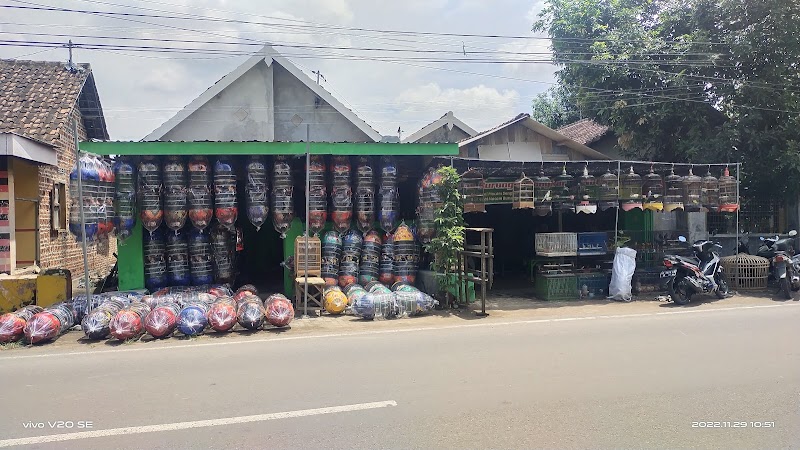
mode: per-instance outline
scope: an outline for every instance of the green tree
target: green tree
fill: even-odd
[[[435,218],[436,232],[430,243],[426,245],[425,250],[434,256],[433,268],[438,274],[438,282],[441,291],[446,292],[454,288],[457,282],[456,278],[459,255],[464,250],[464,242],[465,222],[463,216],[463,198],[458,190],[460,177],[455,168],[448,166],[443,166],[437,169],[437,173],[441,176],[441,182],[436,185],[441,201],[441,206],[437,209]]]
[[[532,102],[532,112],[531,117],[535,120],[551,128],[555,129],[574,122],[581,119],[579,110],[566,90],[560,86],[554,86],[537,95]]]
[[[555,58],[560,67],[557,76],[561,86],[572,94],[584,115],[610,125],[619,137],[619,145],[629,157],[670,161],[701,162],[743,160],[746,180],[755,190],[771,194],[800,192],[800,136],[798,95],[800,91],[800,2],[789,0],[548,0],[533,29],[549,33]]]

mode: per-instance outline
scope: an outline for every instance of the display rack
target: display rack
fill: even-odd
[[[486,316],[486,301],[487,289],[491,289],[494,279],[493,228],[466,228],[464,249],[459,256],[458,269],[459,277],[458,294],[459,300],[465,300],[467,295],[469,283],[479,284],[481,288],[481,312],[476,313],[481,316]],[[478,233],[480,238],[480,244],[467,244],[471,233]],[[475,269],[470,269],[470,261],[479,261],[474,264]]]

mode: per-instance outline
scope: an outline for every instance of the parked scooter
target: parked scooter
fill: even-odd
[[[767,238],[761,237],[762,243],[756,255],[770,259],[770,272],[773,278],[777,281],[783,296],[787,299],[791,299],[792,296],[791,291],[796,291],[800,290],[800,255],[794,255],[794,242],[797,235],[797,231],[793,230],[788,233],[788,237],[777,235],[773,238]]]
[[[698,240],[691,246],[696,258],[688,258],[676,255],[665,255],[663,263],[666,269],[661,274],[661,278],[669,278],[667,284],[672,301],[680,305],[687,305],[694,294],[713,294],[721,299],[726,297],[729,292],[729,287],[725,279],[718,251],[722,246],[717,242],[709,240]],[[684,236],[679,236],[679,241],[684,243],[688,242]]]

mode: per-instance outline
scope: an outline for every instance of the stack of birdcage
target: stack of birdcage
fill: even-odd
[[[189,217],[196,229],[203,230],[209,226],[213,215],[213,204],[210,186],[211,184],[211,173],[208,160],[202,156],[195,156],[190,162],[188,166],[189,180],[188,198],[189,212]]]
[[[308,200],[309,206],[309,230],[312,235],[318,236],[321,231],[324,227],[327,219],[327,201],[325,177],[325,166],[324,161],[321,156],[316,155],[311,158],[308,170],[309,184]]]
[[[238,215],[236,185],[236,174],[232,163],[227,158],[221,157],[216,160],[214,168],[214,193],[215,215],[219,223],[224,227],[230,230],[233,229]]]
[[[274,228],[281,234],[281,238],[286,238],[286,233],[294,217],[293,192],[293,184],[290,163],[283,157],[276,157],[273,169],[273,183],[272,200],[273,220]]]
[[[332,214],[332,219],[335,229],[341,233],[346,232],[350,227],[352,219],[352,211],[353,207],[351,181],[350,176],[351,168],[348,157],[336,156],[332,165],[332,182],[333,188],[331,193],[332,205],[333,209]]]
[[[151,233],[158,229],[163,221],[162,192],[162,176],[160,164],[155,158],[147,157],[140,162],[138,170],[138,188],[140,217],[142,222],[143,227]]]
[[[176,232],[181,229],[185,225],[188,213],[187,204],[186,186],[187,182],[185,166],[179,157],[173,156],[168,159],[163,168],[164,198],[164,206],[165,222],[168,228]]]
[[[331,286],[338,284],[338,274],[342,253],[342,239],[340,235],[337,231],[331,230],[324,234],[322,243],[321,268],[321,276],[325,279],[326,285]]]
[[[167,266],[169,286],[182,286],[189,285],[191,281],[190,273],[188,245],[185,232],[181,231],[167,234],[166,243]]]
[[[117,231],[117,238],[123,240],[130,236],[135,225],[136,221],[136,216],[135,197],[136,193],[135,178],[135,171],[134,167],[127,158],[121,157],[115,164],[114,168],[115,174],[115,203],[114,207],[116,214],[115,224]]]
[[[368,283],[377,281],[379,276],[379,272],[381,253],[382,241],[378,232],[373,229],[364,235],[359,272],[359,283],[365,285]]]
[[[211,284],[214,278],[212,259],[212,251],[208,234],[194,228],[190,234],[189,239],[190,271],[191,272],[192,284],[197,285]]]
[[[246,167],[248,181],[246,186],[247,204],[247,212],[248,218],[258,231],[267,220],[269,209],[267,196],[268,192],[267,170],[262,157],[257,155],[252,155]]]
[[[163,234],[160,229],[150,233],[146,233],[144,237],[143,253],[144,259],[144,264],[145,286],[151,291],[167,286],[168,282],[167,278],[166,247]]]
[[[357,227],[364,233],[372,230],[375,219],[374,179],[372,166],[370,164],[368,158],[363,157],[359,159],[357,171],[356,200],[356,205]]]
[[[216,282],[221,283],[233,283],[235,276],[234,264],[235,244],[235,239],[232,233],[222,226],[216,226],[212,229],[211,236],[211,241],[213,252],[213,256]]]
[[[380,208],[378,213],[380,226],[385,232],[390,233],[394,230],[398,217],[398,206],[399,196],[397,182],[397,169],[395,161],[390,157],[386,156],[382,158],[381,167],[381,176],[379,188]]]

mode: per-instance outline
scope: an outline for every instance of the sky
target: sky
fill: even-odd
[[[192,0],[0,0],[0,6],[51,7],[85,11],[81,13],[0,8],[0,41],[53,42],[97,43],[160,47],[162,51],[140,52],[122,49],[75,49],[75,61],[91,63],[112,140],[139,140],[162,124],[214,83],[247,59],[246,52],[255,52],[259,44],[302,45],[318,48],[275,47],[308,74],[322,72],[321,85],[383,135],[411,134],[452,109],[456,116],[480,132],[529,110],[532,98],[552,85],[556,68],[544,62],[498,63],[452,61],[474,51],[487,52],[470,58],[545,59],[550,43],[530,30],[544,0]],[[0,58],[66,61],[67,49],[0,45]],[[96,12],[117,12],[163,16],[181,16],[187,19],[100,15]],[[532,37],[523,39],[445,36],[441,33]],[[220,53],[163,52],[164,47],[201,49]],[[440,33],[434,35],[390,33],[386,30]],[[451,61],[411,61],[407,58],[445,58]],[[203,41],[199,43],[163,42],[164,39]],[[537,56],[520,55],[521,51],[541,54]],[[351,48],[373,48],[377,51],[355,50]],[[320,45],[345,49],[319,49]],[[387,50],[413,50],[413,52],[391,52]]]

